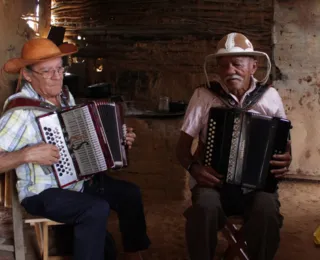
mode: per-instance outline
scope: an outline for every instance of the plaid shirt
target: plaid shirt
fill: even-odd
[[[0,120],[0,148],[8,152],[16,151],[28,146],[38,144],[43,141],[41,134],[36,121],[36,117],[45,114],[46,112],[28,109],[19,109],[5,114]],[[26,163],[17,167],[16,172],[18,180],[17,183],[17,187],[20,203],[24,198],[38,194],[46,189],[58,187],[52,167],[30,163]],[[45,101],[42,97],[36,93],[29,83],[26,83],[22,88],[20,92],[9,97],[5,104],[6,105],[8,101],[18,97],[26,97]],[[76,191],[81,191],[83,187],[83,181],[80,181],[67,187],[68,189]],[[69,106],[75,105],[75,101],[70,93]]]

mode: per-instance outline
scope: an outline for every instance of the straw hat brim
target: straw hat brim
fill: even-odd
[[[226,56],[254,56],[252,57],[259,56],[266,56],[267,54],[263,52],[255,51],[242,51],[240,52],[224,52],[208,55],[209,56],[212,58]]]
[[[217,59],[218,57],[231,56],[244,56],[261,57],[265,57],[266,59],[267,65],[267,69],[265,77],[261,80],[258,81],[264,84],[268,81],[269,75],[271,71],[271,64],[269,56],[268,57],[267,53],[256,51],[243,51],[237,52],[233,51],[235,52],[223,52],[212,54],[210,54],[205,57],[204,65],[204,72],[206,76],[207,82],[209,85],[209,80],[206,68],[207,67],[207,63],[209,60],[214,62],[212,63],[216,65],[217,65]]]
[[[77,52],[78,50],[76,46],[71,44],[63,44],[59,46],[60,52],[61,53],[54,54],[41,59],[29,59],[17,58],[13,58],[7,61],[4,66],[4,71],[8,73],[19,73],[20,70],[25,67],[29,65],[32,65],[37,63],[46,61],[51,59],[65,56],[73,54]]]

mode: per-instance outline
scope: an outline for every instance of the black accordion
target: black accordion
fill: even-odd
[[[289,132],[291,128],[291,124],[289,120],[275,117],[271,117],[244,111],[238,109],[216,108],[211,108],[209,113],[207,135],[205,147],[204,165],[209,166],[225,177],[225,182],[227,183],[241,186],[245,188],[256,189],[260,189],[273,192],[276,188],[277,182],[275,177],[269,173],[271,169],[270,161],[274,154],[281,154],[286,151],[287,143],[289,136]]]
[[[124,118],[121,105],[117,103],[110,103],[106,101],[93,101],[86,104],[69,108],[65,110],[50,113],[37,117],[37,121],[43,138],[46,143],[55,145],[59,148],[60,156],[60,161],[52,166],[54,171],[59,187],[63,188],[82,179],[85,179],[97,173],[105,172],[109,168],[119,168],[127,166],[127,158],[125,146],[126,126],[123,119]]]

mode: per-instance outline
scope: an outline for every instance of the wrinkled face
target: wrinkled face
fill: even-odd
[[[250,86],[250,78],[255,72],[257,68],[257,61],[251,57],[241,56],[225,56],[217,58],[218,70],[218,74],[227,87],[230,92],[242,90],[247,90]]]
[[[62,88],[63,80],[63,71],[62,60],[59,56],[59,58],[54,58],[47,61],[42,62],[32,65],[31,70],[27,69],[24,69],[23,74],[26,80],[31,83],[32,87],[38,94],[47,99],[54,98],[60,94]]]

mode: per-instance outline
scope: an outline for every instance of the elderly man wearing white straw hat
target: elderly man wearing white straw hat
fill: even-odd
[[[79,181],[67,186],[67,188],[60,188],[53,172],[52,165],[59,162],[60,155],[57,145],[44,143],[35,117],[48,113],[33,107],[26,106],[11,110],[4,114],[0,120],[0,172],[4,172],[14,168],[17,175],[17,188],[20,202],[27,212],[33,215],[41,216],[59,222],[74,225],[73,259],[80,260],[103,260],[111,252],[105,252],[104,248],[112,248],[112,245],[105,245],[105,240],[108,234],[106,229],[108,216],[111,209],[116,211],[118,215],[120,228],[126,259],[142,259],[139,251],[147,249],[150,244],[146,231],[146,225],[142,200],[139,188],[134,184],[105,176],[102,184],[97,184],[98,178],[93,178],[87,181]],[[19,92],[9,97],[5,105],[18,98],[26,98],[35,102],[39,101],[49,107],[61,109],[76,105],[71,93],[62,90],[64,70],[62,57],[77,52],[76,46],[69,44],[64,44],[58,47],[51,41],[44,38],[36,38],[28,41],[24,44],[20,58],[9,59],[4,65],[3,70],[8,73],[20,73],[20,83],[23,76],[24,81]],[[131,128],[126,135],[126,143],[130,148],[136,137]],[[99,186],[104,187],[104,193],[100,192]]]
[[[255,51],[249,39],[240,33],[229,33],[218,42],[216,53],[206,56],[204,69],[207,80],[207,86],[196,88],[187,108],[177,147],[177,156],[181,164],[190,174],[190,187],[192,194],[192,206],[185,211],[186,223],[186,241],[191,260],[213,260],[217,243],[217,231],[223,227],[227,216],[234,215],[244,215],[244,237],[247,243],[247,253],[250,259],[268,260],[273,259],[278,248],[280,237],[280,229],[282,225],[282,217],[279,211],[280,206],[277,190],[277,179],[281,177],[286,173],[291,162],[290,142],[288,137],[284,141],[284,153],[275,155],[270,154],[270,164],[273,170],[267,172],[269,178],[274,185],[265,184],[264,189],[258,189],[229,184],[224,177],[227,173],[219,172],[210,165],[206,165],[203,159],[206,155],[204,151],[206,146],[209,112],[212,107],[217,108],[239,109],[275,118],[286,118],[282,101],[277,91],[273,88],[266,85],[271,67],[268,55],[262,52]],[[257,57],[263,58],[267,63],[265,77],[261,80],[256,79],[254,75],[258,66]],[[213,80],[209,81],[209,76],[206,69],[210,59],[216,66],[216,72],[213,76]],[[194,139],[198,139],[198,145],[195,153],[191,153],[192,144]],[[262,139],[268,137],[260,135]]]

